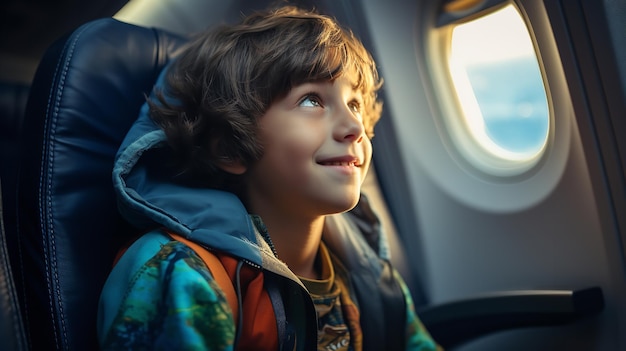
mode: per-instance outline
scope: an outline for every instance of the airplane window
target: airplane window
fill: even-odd
[[[547,144],[550,122],[549,109],[541,73],[529,33],[521,16],[514,6],[508,5],[488,15],[454,26],[451,32],[448,65],[450,75],[463,116],[464,128],[457,128],[465,131],[479,148],[483,155],[478,157],[479,163],[490,171],[505,170],[499,175],[509,175],[526,169],[536,163]]]

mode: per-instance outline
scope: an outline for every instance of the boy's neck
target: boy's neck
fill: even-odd
[[[270,213],[257,213],[263,221],[267,229],[277,253],[279,259],[287,264],[288,267],[298,276],[311,279],[319,279],[319,274],[315,267],[315,261],[320,245],[324,223],[324,216],[320,216],[315,218],[304,220],[286,216],[275,216]]]

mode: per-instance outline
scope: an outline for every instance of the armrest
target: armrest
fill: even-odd
[[[604,307],[604,301],[601,288],[596,287],[577,290],[530,290],[497,292],[434,306],[429,306],[418,311],[418,315],[435,340],[444,348],[450,348],[484,335],[498,331],[516,328],[566,324],[582,318],[598,314]]]

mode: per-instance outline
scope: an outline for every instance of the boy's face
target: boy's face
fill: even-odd
[[[264,148],[263,157],[247,171],[248,202],[253,212],[260,212],[255,206],[272,207],[287,214],[310,216],[318,216],[346,211],[355,206],[359,198],[361,185],[369,167],[372,154],[372,145],[365,133],[360,111],[362,103],[361,93],[353,89],[350,81],[343,76],[332,82],[306,83],[295,87],[283,98],[274,102],[259,122],[259,135]]]

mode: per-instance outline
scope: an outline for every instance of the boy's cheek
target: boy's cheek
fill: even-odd
[[[370,138],[365,137],[362,143],[363,145],[363,152],[364,158],[362,167],[361,184],[362,184],[368,174],[371,163],[372,157],[372,146]]]

